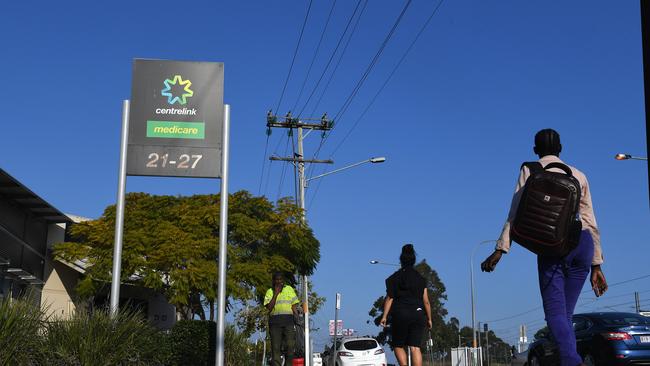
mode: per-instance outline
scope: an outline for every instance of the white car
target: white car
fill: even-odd
[[[323,366],[323,361],[320,353],[313,353],[312,362],[312,366]]]
[[[374,338],[365,338],[355,338],[343,339],[338,347],[334,366],[386,366],[387,362],[385,353],[383,349]]]

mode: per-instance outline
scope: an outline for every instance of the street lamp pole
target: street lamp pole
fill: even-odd
[[[302,127],[298,127],[298,152],[300,159],[298,162],[299,184],[299,194],[300,206],[302,210],[302,219],[303,225],[306,221],[306,216],[305,193],[309,181],[317,179],[332,174],[366,163],[381,163],[385,161],[385,157],[372,158],[356,163],[316,176],[306,179],[304,166],[305,162],[303,158],[303,132]],[[304,313],[304,354],[305,366],[312,365],[309,322],[309,304],[308,277],[305,273],[302,278],[303,311]]]
[[[476,251],[480,245],[493,242],[496,242],[496,240],[485,240],[477,244],[473,249],[471,253],[470,260],[470,274],[471,296],[472,323],[473,337],[472,339],[473,343],[473,348],[477,348],[476,331],[476,324],[475,303],[474,274],[473,267],[474,269],[473,262],[473,258]]]

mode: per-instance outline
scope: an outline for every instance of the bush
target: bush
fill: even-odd
[[[12,365],[29,365],[36,364],[39,358],[42,347],[40,330],[43,324],[43,313],[39,307],[26,300],[13,300],[10,298],[2,298],[0,301],[0,366]]]
[[[162,365],[168,362],[168,358],[165,352],[164,336],[148,324],[141,314],[133,311],[124,311],[119,313],[115,319],[111,318],[108,310],[101,310],[91,313],[80,309],[70,320],[61,320],[47,323],[45,329],[44,350],[46,365],[77,365],[81,366],[110,365]]]
[[[214,364],[216,348],[216,329],[215,322],[209,321],[187,320],[179,320],[171,330],[170,341],[172,352],[172,361],[174,365],[183,366],[206,366]]]
[[[216,323],[211,321],[185,320],[177,322],[171,332],[170,339],[172,351],[172,364],[179,366],[210,366],[214,364],[216,349]],[[225,338],[224,343],[225,353],[224,357],[226,366],[242,366],[253,365],[252,357],[249,353],[251,344],[243,333],[238,332],[234,325],[228,324],[225,329]]]

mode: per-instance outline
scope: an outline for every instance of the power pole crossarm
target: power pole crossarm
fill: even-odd
[[[335,162],[334,161],[330,159],[326,160],[304,159],[303,159],[299,157],[282,157],[272,156],[268,159],[274,161],[285,161],[301,163],[319,163],[332,164]]]

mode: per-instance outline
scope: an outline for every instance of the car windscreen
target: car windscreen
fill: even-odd
[[[376,341],[371,339],[368,339],[364,340],[354,340],[348,341],[344,343],[344,347],[349,350],[358,351],[368,350],[376,348],[378,346]]]
[[[630,314],[618,314],[614,315],[609,315],[600,317],[600,321],[607,326],[623,326],[646,325],[650,325],[650,318],[645,317],[640,315]]]

